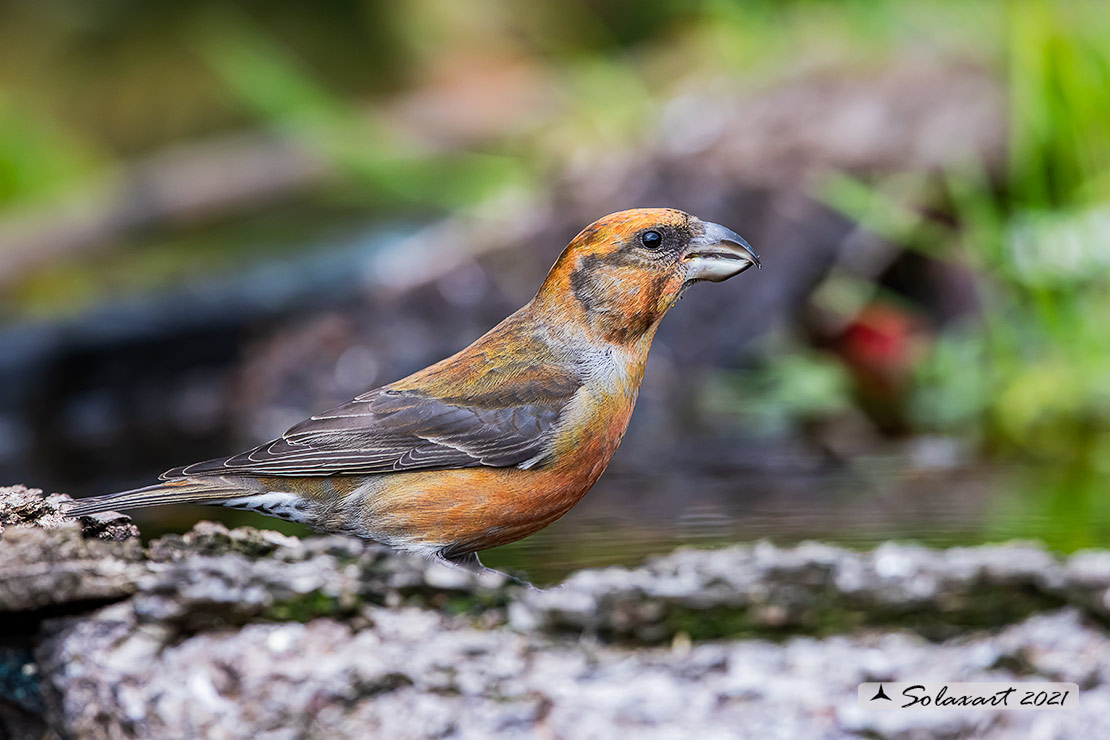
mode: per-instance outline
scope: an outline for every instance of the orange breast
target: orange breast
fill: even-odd
[[[455,553],[475,551],[518,540],[554,522],[578,502],[603,473],[623,437],[635,403],[636,388],[624,389],[583,399],[570,423],[561,430],[555,444],[555,461],[540,469],[486,468],[401,473],[376,476],[360,505],[365,535],[399,546],[446,545]]]

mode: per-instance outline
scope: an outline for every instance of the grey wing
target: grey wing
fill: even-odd
[[[298,424],[277,439],[240,454],[168,470],[161,478],[244,474],[260,476],[317,476],[474,467],[532,467],[541,463],[550,450],[553,433],[563,407],[572,395],[507,406],[477,406],[453,399],[444,400],[409,391],[382,388]]]

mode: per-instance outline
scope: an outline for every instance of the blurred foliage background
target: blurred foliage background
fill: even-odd
[[[669,204],[730,225],[758,246],[767,269],[691,295],[664,323],[626,446],[593,494],[545,533],[492,554],[489,562],[551,576],[578,564],[629,561],[677,544],[816,537],[861,545],[896,536],[944,545],[1031,536],[1065,551],[1110,541],[1110,289],[1110,17],[1095,3],[1041,0],[1017,2],[765,0],[476,2],[348,0],[143,3],[5,0],[0,5],[0,468],[4,480],[86,495],[142,483],[168,466],[258,443],[309,413],[417,369],[465,344],[530,297],[559,249],[586,223],[614,209]],[[147,532],[184,526],[196,509],[146,513]]]

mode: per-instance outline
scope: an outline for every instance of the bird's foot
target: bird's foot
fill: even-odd
[[[486,567],[480,561],[476,553],[472,552],[459,554],[446,555],[441,552],[434,556],[435,561],[453,568],[461,568],[477,575],[494,575],[500,578],[506,578],[521,585],[534,589],[536,588],[533,584],[526,580],[507,573]]]

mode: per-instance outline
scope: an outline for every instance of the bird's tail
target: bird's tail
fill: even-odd
[[[176,480],[163,482],[140,488],[101,496],[88,498],[77,501],[66,510],[65,515],[72,517],[94,514],[109,511],[119,511],[143,507],[185,503],[212,503],[247,494],[218,480],[207,482],[191,480]]]

